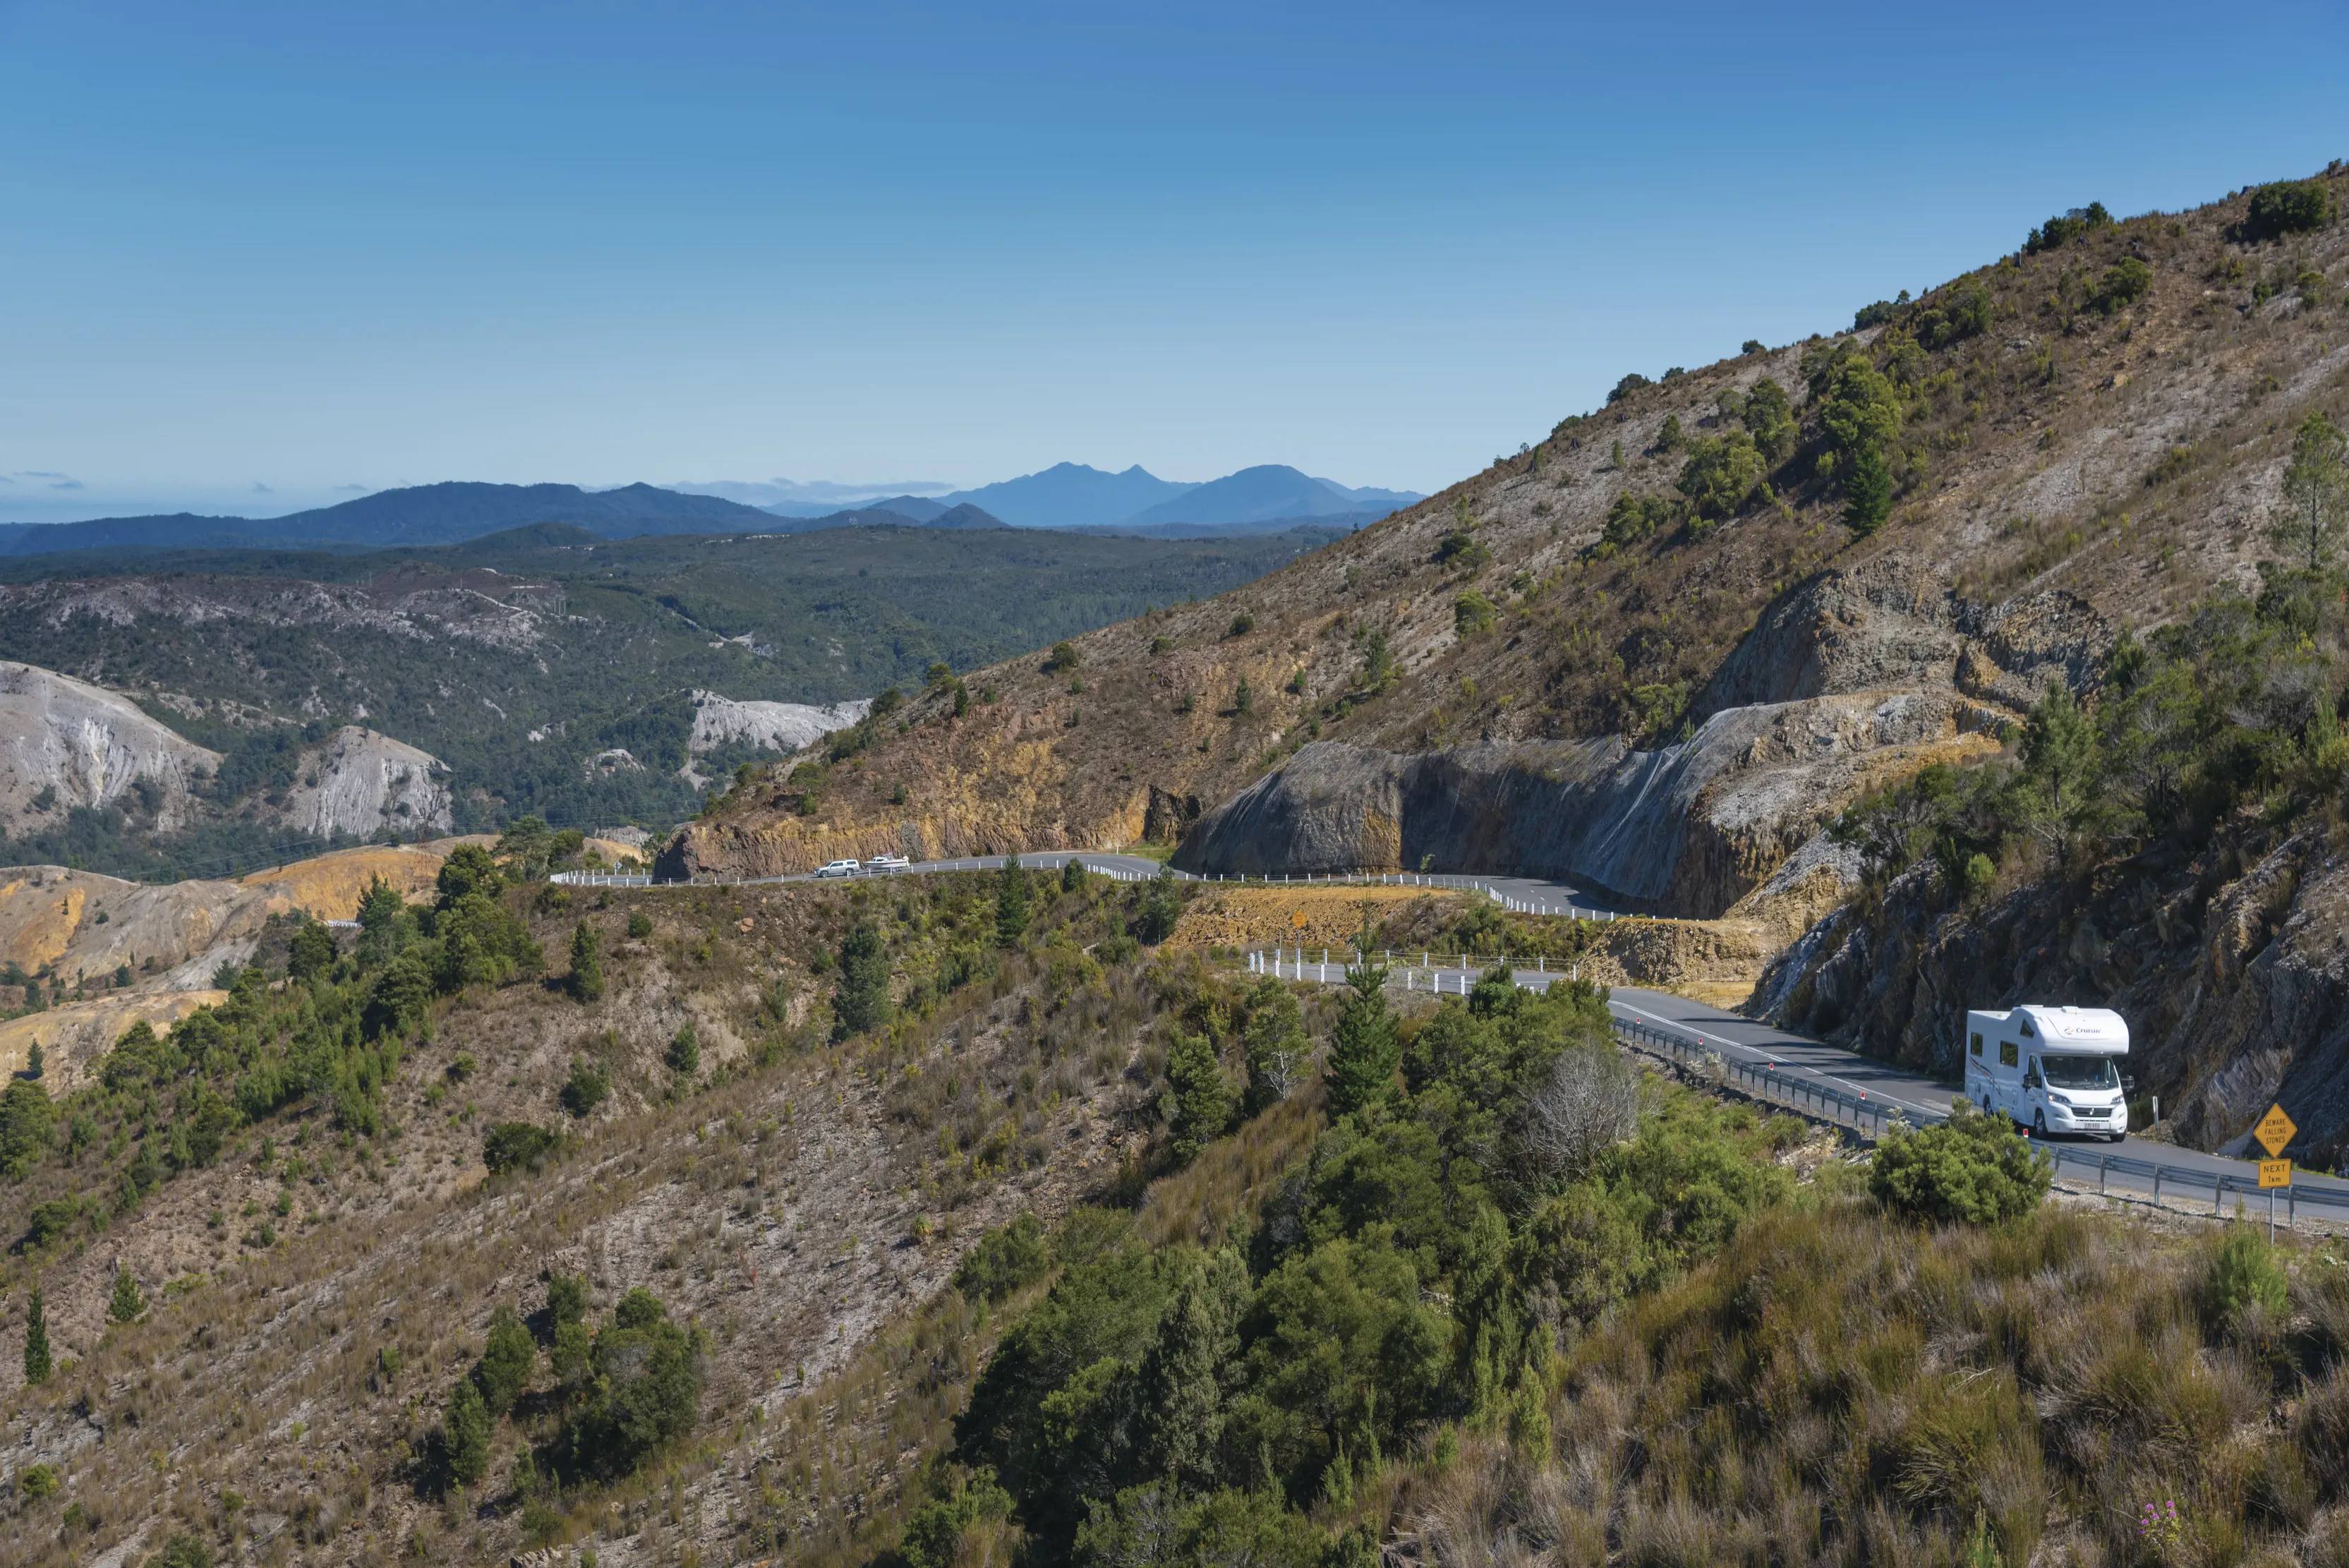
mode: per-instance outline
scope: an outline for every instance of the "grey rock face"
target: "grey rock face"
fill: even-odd
[[[1441,867],[1446,869],[1550,875],[1591,883],[1664,913],[1712,918],[1762,885],[1851,799],[1930,762],[1989,749],[1989,737],[2058,680],[2084,689],[2111,645],[2108,627],[2071,595],[2042,594],[1987,611],[1956,597],[1938,566],[1888,555],[1809,580],[1771,607],[1692,705],[1697,730],[1681,743],[1640,753],[1619,735],[1576,741],[1489,742],[1412,755],[1319,742],[1200,820],[1176,858],[1188,870],[1252,874]],[[1832,872],[1841,861],[1815,856],[1814,868]]]
[[[191,810],[190,786],[217,768],[222,756],[191,742],[112,692],[59,674],[22,663],[0,661],[0,825],[15,835],[61,824],[68,807],[123,806],[166,833],[185,825]]]

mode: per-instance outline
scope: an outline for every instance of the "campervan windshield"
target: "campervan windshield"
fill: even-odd
[[[2098,1055],[2049,1054],[2041,1058],[2044,1075],[2049,1087],[2063,1089],[2113,1089],[2120,1086],[2116,1066],[2109,1056]]]

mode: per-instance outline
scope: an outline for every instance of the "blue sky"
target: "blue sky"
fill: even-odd
[[[1066,459],[1196,479],[1281,461],[1349,483],[1435,490],[1600,399],[1612,381],[1847,324],[1857,305],[1994,259],[2049,213],[2098,198],[2120,213],[2179,207],[2349,156],[2349,101],[2313,63],[2349,58],[2349,7],[2285,4],[2233,18],[2168,5],[1942,7],[1447,5],[738,5],[641,3],[113,4],[108,0],[0,1],[0,522],[174,506],[266,513],[425,480],[988,482]]]

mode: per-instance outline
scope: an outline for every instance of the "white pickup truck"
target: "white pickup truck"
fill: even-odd
[[[860,874],[862,867],[857,860],[851,858],[831,861],[816,869],[813,875],[816,878],[854,877]]]

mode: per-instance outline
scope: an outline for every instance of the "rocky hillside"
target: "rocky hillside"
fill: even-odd
[[[1867,307],[1851,331],[1619,386],[1603,410],[1563,420],[1545,439],[1421,505],[1213,601],[1173,607],[934,686],[867,750],[779,772],[680,833],[664,864],[696,877],[800,869],[831,857],[916,846],[935,852],[1181,839],[1176,863],[1202,870],[1542,870],[1671,916],[1760,918],[1789,937],[1858,888],[1868,867],[1826,829],[1847,806],[1932,764],[1996,757],[2055,688],[2092,701],[2114,649],[2260,583],[2297,430],[2311,414],[2349,422],[2349,174],[2334,166],[2282,200],[2245,192],[2196,211],[2108,221],[2098,208],[2050,222],[2022,250],[1925,294]],[[1873,970],[1862,989],[1901,996],[1914,986]],[[1854,1019],[1848,1032],[1880,1045],[1881,1027]]]
[[[191,786],[217,770],[222,756],[188,741],[118,695],[78,680],[21,663],[0,662],[0,833],[21,834],[39,817],[72,810],[135,803],[161,832],[182,826],[190,817]]]
[[[918,840],[936,851],[1112,843],[1185,835],[1195,816],[1224,811],[1186,842],[1182,862],[1203,869],[1415,865],[1423,854],[1464,869],[1538,865],[1684,913],[1716,913],[1761,883],[1857,789],[2020,713],[2054,674],[2079,680],[2120,625],[2156,625],[2218,583],[2248,580],[2297,419],[2341,395],[2344,228],[2238,244],[2249,201],[2240,195],[2197,211],[2103,224],[1870,312],[1865,328],[1622,387],[1608,405],[1423,504],[1242,588],[1073,639],[1071,665],[1040,653],[972,671],[928,693],[815,802],[781,777],[686,832],[670,863],[695,875],[790,869]],[[1864,532],[1847,524],[1848,456],[1857,441],[1885,467],[1889,516]],[[2349,177],[2321,175],[2338,209]],[[1561,808],[1592,819],[1560,830]]]
[[[1033,880],[1027,943],[999,948],[998,877],[928,878],[899,887],[584,893],[487,879],[475,857],[397,914],[378,907],[322,955],[281,923],[233,986],[152,1014],[119,1002],[119,1033],[87,1060],[51,1061],[55,1143],[24,1137],[23,1081],[1,1120],[0,1231],[22,1244],[0,1258],[0,1391],[12,1429],[0,1551],[16,1563],[143,1563],[177,1535],[206,1542],[217,1560],[373,1563],[389,1554],[485,1563],[567,1539],[617,1564],[729,1560],[858,1527],[856,1492],[905,1480],[913,1461],[896,1427],[958,1395],[970,1368],[936,1366],[932,1392],[884,1411],[856,1406],[857,1370],[934,1299],[976,1240],[1024,1209],[1053,1219],[1081,1197],[1127,1189],[1154,1129],[1158,1018],[1195,1001],[1195,965],[1136,962],[1123,929],[1143,890]],[[548,1285],[576,1278],[595,1321],[643,1289],[690,1338],[694,1381],[680,1440],[596,1458],[569,1445],[578,1411],[552,1385],[494,1412],[496,1439],[477,1469],[450,1449],[452,1396],[511,1315],[552,1342]],[[833,1026],[858,923],[875,934],[896,1018],[864,1034]],[[29,1387],[21,1374],[33,1283],[40,1284],[53,1373]],[[594,985],[565,958],[586,930],[600,957]],[[488,961],[471,982],[440,961],[452,952]],[[119,1309],[126,1274],[140,1304]]]

